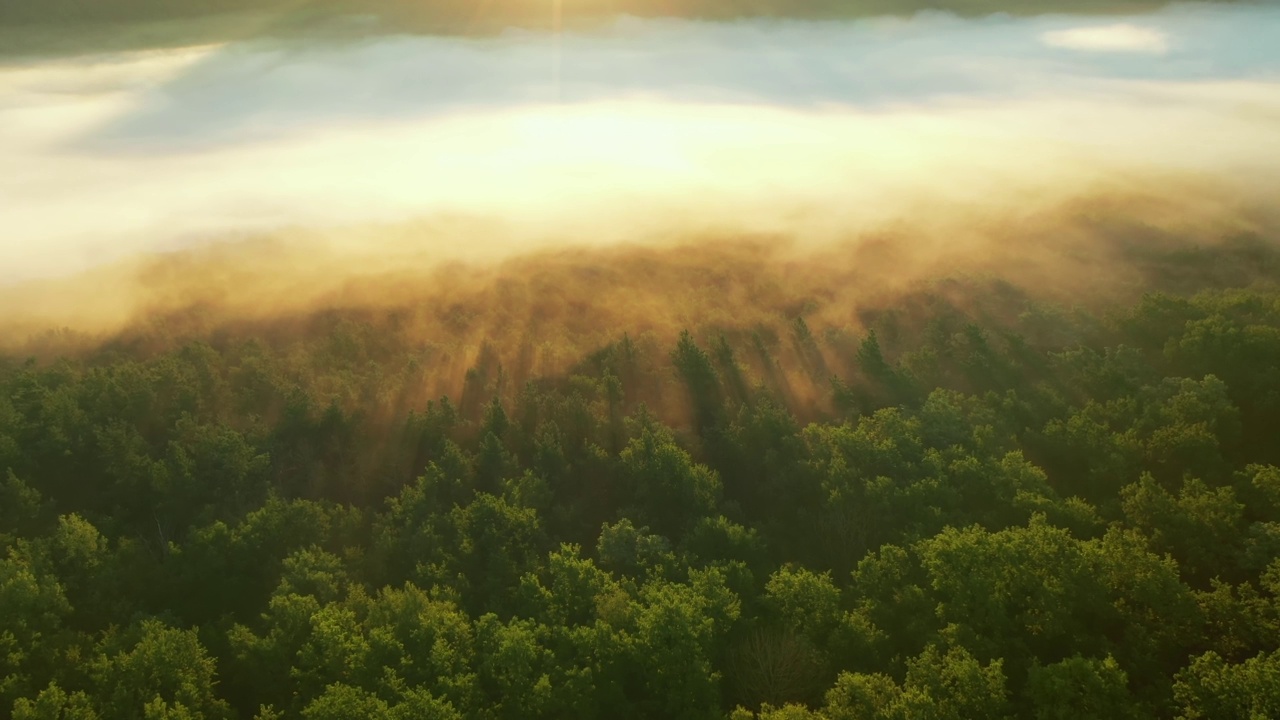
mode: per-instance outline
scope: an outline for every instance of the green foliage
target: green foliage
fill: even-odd
[[[48,687],[41,691],[34,700],[21,698],[14,704],[12,716],[14,720],[98,720],[99,716],[85,693],[79,691],[68,693],[52,682]]]
[[[828,695],[825,715],[835,720],[866,718],[892,720],[911,718],[928,718],[940,720],[995,719],[1008,717],[1009,711],[1005,682],[1000,660],[984,666],[962,648],[953,648],[945,652],[931,645],[918,656],[908,661],[905,681],[900,686],[885,675],[842,674]]]
[[[679,537],[691,529],[698,520],[713,513],[720,494],[720,482],[716,473],[705,466],[694,463],[689,454],[675,444],[669,434],[655,432],[646,428],[638,438],[633,439],[618,456],[623,484],[634,503],[634,511],[630,514],[668,538]]]
[[[0,362],[0,711],[16,718],[664,718],[1260,718],[1280,715],[1276,646],[1280,645],[1280,388],[1274,365],[1280,334],[1280,294],[1262,288],[1210,290],[1190,297],[1156,294],[1100,315],[1037,304],[996,316],[933,298],[861,329],[817,328],[788,314],[784,333],[723,329],[681,335],[670,353],[651,335],[609,343],[562,376],[510,379],[484,350],[458,401],[386,403],[422,382],[423,350],[371,322],[339,314],[296,338],[189,340],[87,351],[50,362]]]
[[[53,576],[35,571],[25,559],[12,553],[0,562],[0,606],[5,609],[0,615],[0,702],[7,704],[37,688],[36,678],[44,679],[52,672],[59,650],[59,634],[66,619],[72,610],[62,587]]]
[[[104,715],[117,718],[217,718],[229,716],[229,707],[215,694],[216,675],[215,660],[207,654],[193,630],[181,630],[169,627],[158,621],[148,620],[119,638],[108,638],[91,670],[94,681],[101,693],[101,707]]]
[[[1251,720],[1273,717],[1280,713],[1280,653],[1262,653],[1239,664],[1229,664],[1215,653],[1210,652],[1194,659],[1190,665],[1178,675],[1173,691],[1181,706],[1180,718],[1191,720],[1203,718],[1220,718],[1224,720]]]
[[[1077,655],[1051,665],[1033,665],[1027,680],[1027,699],[1032,707],[1032,715],[1038,720],[1096,719],[1135,717],[1138,711],[1129,695],[1128,678],[1112,656],[1102,660],[1093,660]]]
[[[1031,668],[1027,686],[1027,698],[1032,707],[1031,714],[1038,720],[1096,720],[1133,718],[1138,716],[1138,711],[1128,691],[1126,675],[1112,656],[1097,660],[1076,655],[1056,663],[1044,666],[1037,664]]]

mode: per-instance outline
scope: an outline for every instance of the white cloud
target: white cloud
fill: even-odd
[[[1165,54],[1169,48],[1169,39],[1166,34],[1156,29],[1123,23],[1103,26],[1080,27],[1046,32],[1041,35],[1042,42],[1048,46],[1088,52],[1113,52],[1155,54]]]
[[[1158,21],[1187,40],[1183,57],[1224,51],[1201,38],[1253,39],[1248,69],[1234,77],[1186,76],[1188,63],[1113,61],[1092,56],[1056,57],[1033,39],[1062,19],[1016,19],[972,22],[950,17],[885,23],[712,23],[631,21],[607,32],[570,35],[554,46],[547,35],[517,34],[486,40],[420,37],[371,38],[354,43],[256,43],[0,66],[0,282],[78,269],[137,251],[280,227],[330,228],[448,216],[489,217],[510,225],[515,243],[630,240],[676,232],[691,223],[785,233],[823,223],[834,234],[912,214],[922,199],[979,204],[1026,187],[1049,196],[1108,179],[1120,167],[1254,179],[1237,167],[1280,168],[1280,147],[1271,141],[1280,111],[1280,83],[1272,79],[1280,52],[1269,40],[1280,25],[1280,13],[1241,10],[1219,22],[1233,33],[1197,35],[1207,16],[1164,14]],[[1115,27],[1068,30],[1070,47],[1117,45]],[[564,103],[555,102],[551,59],[560,47]]]

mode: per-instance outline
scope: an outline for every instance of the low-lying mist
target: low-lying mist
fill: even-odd
[[[6,242],[0,245],[0,342],[14,352],[43,353],[108,343],[155,349],[185,338],[298,335],[320,316],[357,315],[436,362],[423,396],[455,392],[479,357],[496,358],[521,377],[558,372],[624,334],[662,345],[685,329],[779,337],[800,317],[817,332],[858,333],[873,312],[958,275],[1026,297],[1090,303],[1159,286],[1142,256],[1226,241],[1274,242],[1280,146],[1280,10],[1186,6],[1144,16],[961,20],[946,14],[848,23],[624,21],[598,31],[557,35],[513,31],[494,38],[372,37],[341,43],[268,40],[0,66],[0,205]]]

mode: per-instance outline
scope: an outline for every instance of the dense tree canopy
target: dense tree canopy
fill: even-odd
[[[144,345],[122,341],[42,359],[0,361],[0,713],[19,718],[540,718],[1180,718],[1247,719],[1280,717],[1280,289],[1214,276],[1149,292],[1133,303],[1071,309],[1003,296],[975,281],[966,300],[932,290],[870,313],[863,327],[830,328],[788,317],[794,348],[747,328],[696,328],[666,346],[624,334],[565,373],[513,385],[484,353],[458,394],[421,405],[399,402],[424,361],[417,347],[358,318],[332,314],[290,337],[235,330]]]

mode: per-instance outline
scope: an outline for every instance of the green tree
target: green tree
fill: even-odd
[[[623,481],[635,505],[634,518],[668,538],[680,538],[701,518],[714,515],[721,489],[718,475],[705,466],[695,463],[687,452],[677,446],[669,434],[659,434],[647,429],[620,453],[619,460]]]
[[[1075,655],[1059,662],[1043,666],[1036,663],[1031,667],[1025,692],[1032,716],[1039,720],[1120,720],[1139,717],[1139,711],[1132,699],[1127,686],[1127,675],[1110,655],[1100,660]]]
[[[1180,719],[1191,720],[1214,718],[1224,720],[1254,720],[1280,715],[1280,653],[1262,653],[1239,664],[1229,664],[1215,653],[1210,652],[1194,658],[1190,665],[1177,675],[1174,692],[1181,709]]]
[[[179,706],[195,716],[210,718],[230,717],[230,707],[216,693],[216,664],[199,641],[195,631],[172,628],[157,620],[146,620],[120,637],[114,638],[103,647],[103,653],[94,663],[93,676],[101,701],[102,715],[115,718],[142,718],[156,715],[151,703],[156,700],[176,710]]]

